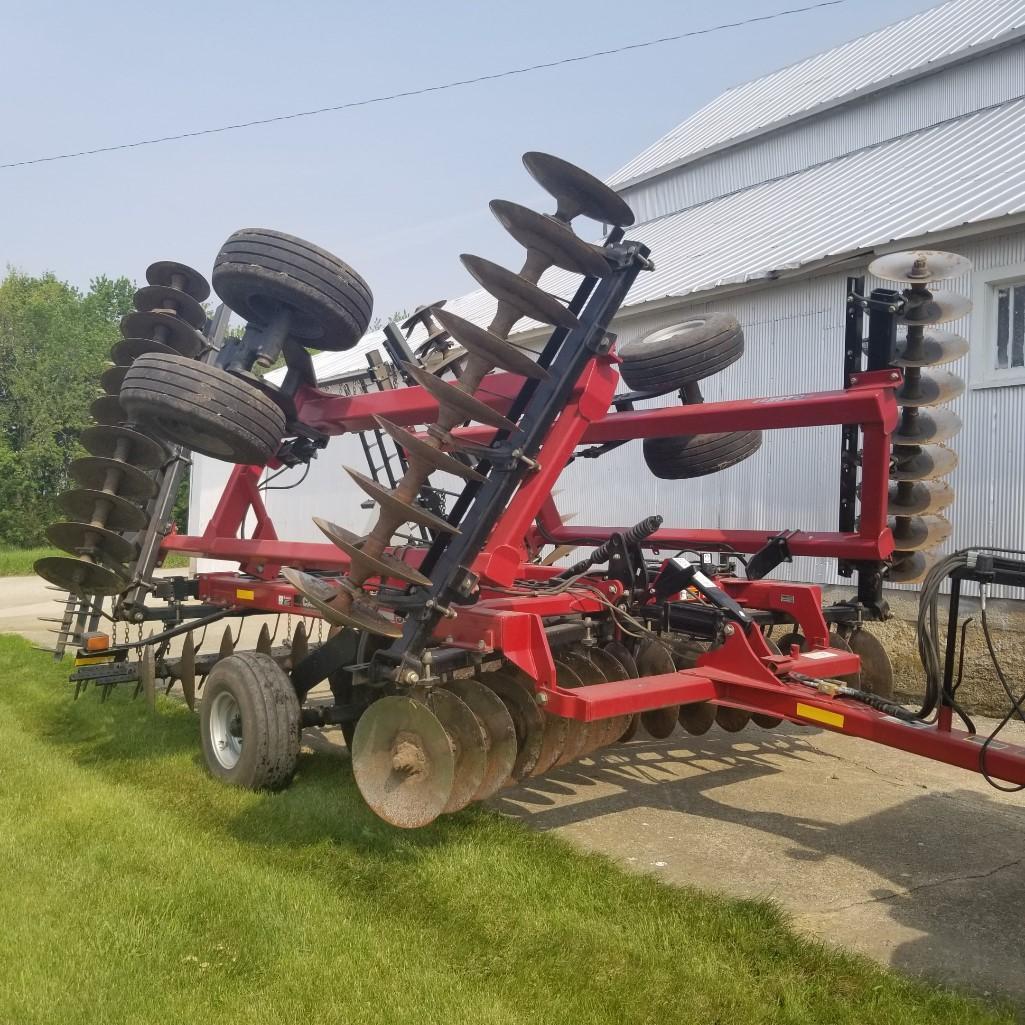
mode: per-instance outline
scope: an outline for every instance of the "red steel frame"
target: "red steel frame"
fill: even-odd
[[[540,543],[592,544],[625,527],[564,525],[550,494],[577,445],[687,434],[859,424],[864,438],[860,519],[858,532],[799,532],[787,539],[792,554],[869,561],[887,559],[894,547],[886,522],[890,436],[899,418],[893,390],[902,382],[899,371],[856,374],[847,390],[625,412],[609,412],[618,380],[614,353],[591,361],[545,442],[535,471],[523,481],[473,566],[481,580],[481,599],[438,627],[438,640],[477,652],[499,652],[534,679],[539,699],[551,713],[585,721],[704,700],[815,725],[974,770],[980,767],[981,739],[951,727],[948,715],[935,725],[906,722],[849,699],[831,696],[793,678],[829,679],[858,671],[856,655],[828,647],[828,631],[818,586],[722,578],[717,582],[745,608],[784,612],[796,622],[808,642],[808,651],[775,654],[758,631],[729,627],[723,644],[700,658],[696,667],[663,675],[566,690],[559,687],[544,627],[545,618],[576,613],[599,616],[620,596],[618,583],[598,577],[555,595],[535,594],[515,581],[546,579],[560,571],[528,562],[528,551]],[[199,597],[216,604],[260,611],[315,615],[278,575],[281,564],[344,573],[349,560],[332,544],[279,541],[256,486],[263,468],[236,466],[207,528],[201,536],[172,534],[164,540],[164,550],[239,562],[244,575],[219,573],[200,575]],[[420,386],[355,396],[337,396],[305,386],[295,399],[303,422],[331,436],[374,427],[374,413],[408,428],[435,421],[439,407]],[[757,551],[774,531],[669,529],[656,530],[644,543],[646,548]],[[987,749],[985,769],[992,777],[1025,784],[1025,749],[995,742]],[[506,413],[523,382],[511,374],[491,374],[478,391],[498,410]],[[456,433],[487,443],[494,430],[474,427]],[[236,536],[250,511],[258,524],[250,539]],[[415,564],[424,552],[406,550],[405,557]]]

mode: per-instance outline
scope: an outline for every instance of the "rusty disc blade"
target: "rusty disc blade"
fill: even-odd
[[[950,409],[941,408],[906,411],[901,422],[891,436],[891,443],[895,445],[920,445],[944,442],[958,433],[963,425],[960,417]],[[909,418],[908,412],[916,412],[915,416]]]
[[[962,276],[972,269],[971,261],[960,255],[942,251],[916,250],[888,254],[877,258],[868,265],[869,273],[882,280],[920,283],[924,283]]]
[[[46,537],[55,547],[75,555],[85,554],[104,563],[111,562],[118,564],[133,562],[138,555],[138,546],[112,530],[82,522],[70,522],[62,521],[51,524],[46,531]]]
[[[552,326],[572,329],[579,323],[577,317],[557,298],[521,276],[491,261],[469,254],[462,254],[460,258],[467,270],[483,289],[500,301],[506,303],[524,316]]]
[[[775,643],[780,653],[789,657],[791,654],[791,648],[796,645],[800,652],[805,651],[807,646],[805,637],[797,630],[781,635]]]
[[[88,456],[74,460],[69,467],[69,473],[73,480],[82,487],[104,492],[109,476],[114,480],[110,492],[124,498],[134,500],[147,500],[153,497],[158,489],[156,482],[143,471],[124,461],[97,456]]]
[[[715,720],[717,725],[726,732],[735,733],[742,731],[751,720],[751,713],[746,710],[718,704],[715,708]]]
[[[542,776],[557,764],[563,753],[569,731],[569,720],[542,710],[543,733],[541,750],[538,755],[538,759],[529,775],[533,777]]]
[[[651,737],[659,740],[668,738],[674,731],[679,718],[681,706],[668,706],[663,708],[648,710],[641,713],[640,718],[642,726]]]
[[[172,347],[179,354],[190,357],[198,356],[207,342],[204,336],[187,322],[170,311],[155,311],[129,313],[122,318],[120,324],[121,335],[125,338],[137,338],[152,339]]]
[[[894,516],[908,516],[939,512],[951,505],[956,497],[955,490],[944,480],[930,480],[926,481],[904,482],[903,485],[891,482],[888,495],[888,513]]]
[[[886,572],[887,580],[894,583],[910,584],[921,583],[935,560],[935,555],[921,551],[905,552],[896,551],[893,555],[893,562]]]
[[[484,674],[479,681],[491,690],[502,700],[513,722],[517,745],[517,754],[511,774],[512,779],[518,781],[529,775],[537,763],[542,748],[544,731],[544,718],[533,693],[528,692],[516,679],[501,670]]]
[[[284,567],[281,571],[282,577],[302,595],[304,599],[333,625],[349,627],[386,637],[396,638],[402,635],[402,625],[381,615],[366,602],[353,602],[347,610],[333,604],[342,594],[325,581],[289,567]]]
[[[888,524],[893,534],[895,548],[901,552],[917,551],[936,547],[948,538],[952,532],[952,524],[945,517],[938,515],[926,515],[928,516],[888,517]]]
[[[107,425],[100,425],[82,430],[79,439],[81,443],[91,455],[111,459],[119,459],[129,463],[141,470],[152,470],[162,466],[168,457],[167,450],[158,442],[146,435],[127,427]]]
[[[99,425],[118,425],[127,419],[126,414],[117,397],[113,395],[102,395],[93,401],[90,406],[90,415]]]
[[[484,481],[485,477],[469,466],[381,416],[374,415],[373,419],[406,453],[411,462],[415,460],[430,467],[434,470],[451,474],[466,480]]]
[[[899,405],[920,407],[949,403],[961,395],[965,389],[965,382],[958,375],[942,370],[921,370],[916,381],[907,376],[904,383],[894,394]]]
[[[210,285],[202,274],[189,266],[175,261],[156,261],[146,269],[146,280],[151,285],[165,286],[182,290],[197,302],[204,302],[210,295]]]
[[[196,687],[196,679],[195,646],[191,632],[186,635],[181,655],[175,667],[175,673],[181,684],[185,701],[190,710],[195,711]]]
[[[611,269],[600,248],[582,240],[570,229],[565,221],[541,214],[519,204],[503,200],[491,200],[490,210],[510,235],[527,250],[540,253],[552,264],[564,270],[584,276],[605,277]]]
[[[443,810],[446,814],[456,812],[467,806],[474,798],[484,779],[487,765],[487,742],[483,725],[468,705],[453,692],[443,688],[434,688],[420,698],[437,717],[448,735],[455,759],[452,790]]]
[[[627,727],[617,740],[617,743],[626,743],[631,740],[635,736],[640,725],[640,717],[637,713],[627,717],[628,721]]]
[[[143,529],[148,522],[147,516],[138,506],[127,500],[102,491],[89,489],[76,489],[62,493],[58,498],[58,504],[63,512],[74,520],[85,523],[94,523],[115,531],[135,531]]]
[[[971,300],[957,293],[944,290],[933,291],[931,298],[919,301],[912,295],[908,297],[908,304],[898,320],[908,326],[927,325],[934,325],[959,319],[966,316],[971,312],[973,304]]]
[[[896,346],[896,357],[893,362],[895,366],[935,366],[951,362],[960,358],[968,352],[969,342],[963,336],[937,328],[922,328],[921,338],[904,328],[902,334],[898,335]]]
[[[409,583],[425,587],[430,585],[430,579],[408,564],[386,552],[376,557],[363,552],[360,546],[364,541],[360,536],[322,518],[313,517],[314,523],[338,548],[350,558],[350,565],[357,566],[372,576],[401,579]]]
[[[957,467],[959,460],[956,452],[942,445],[922,445],[895,451],[893,455],[894,464],[891,469],[890,478],[896,481],[906,481],[929,480],[948,475]]]
[[[707,733],[716,722],[716,706],[707,701],[681,705],[678,717],[679,723],[688,734],[698,736]]]
[[[467,392],[421,368],[408,363],[401,363],[402,367],[418,384],[426,389],[437,401],[441,409],[458,412],[464,420],[474,420],[504,430],[511,430],[516,426],[504,416]]]
[[[555,767],[561,767],[579,758],[584,752],[590,739],[590,724],[582,721],[570,718],[562,718],[565,730],[561,746],[561,751],[555,763]],[[573,689],[583,685],[583,681],[573,667],[564,660],[565,653],[560,653],[560,657],[554,660],[557,685],[561,688]]]
[[[130,365],[140,356],[149,354],[176,355],[182,355],[176,349],[164,343],[149,339],[131,338],[124,339],[113,346],[110,353],[111,360],[118,365]]]
[[[306,658],[309,652],[308,635],[304,624],[300,622],[297,626],[290,641],[290,649],[289,662],[290,668],[293,668]]]
[[[562,686],[562,677],[568,671],[573,673],[573,686],[593,686],[607,682],[603,673],[582,651],[572,649],[562,652],[556,666],[559,681]],[[595,719],[585,722],[566,720],[570,724],[575,722],[577,731],[581,736],[574,753],[573,760],[586,756],[602,746],[609,731],[609,719]],[[568,733],[573,732],[573,726],[569,725]]]
[[[502,700],[495,692],[474,679],[461,679],[451,681],[444,686],[466,704],[483,726],[486,739],[486,767],[482,781],[472,799],[480,802],[494,795],[511,778],[517,755],[517,746],[515,726],[508,709]]]
[[[184,291],[169,286],[159,285],[147,285],[137,290],[133,299],[133,304],[138,312],[148,312],[162,308],[170,310],[193,328],[200,329],[205,325],[207,317],[203,306]]]
[[[382,510],[386,510],[401,518],[401,522],[413,522],[439,532],[455,535],[461,533],[458,529],[419,505],[407,503],[396,497],[393,492],[355,469],[348,467],[343,467],[358,486],[381,506]]]
[[[531,356],[523,350],[485,329],[448,311],[442,310],[436,313],[437,318],[460,346],[480,359],[508,372],[529,378],[543,380],[551,377],[547,370],[539,366]]]
[[[455,777],[456,757],[446,730],[435,714],[422,702],[409,697],[387,696],[372,703],[356,723],[352,745],[352,770],[357,785],[368,806],[382,819],[401,828],[416,828],[426,826],[445,810],[452,794]]]
[[[128,366],[115,365],[109,367],[102,372],[100,376],[100,384],[106,394],[114,396],[118,396],[129,368]]]
[[[418,324],[423,324],[426,326],[429,321],[431,316],[440,308],[444,306],[447,300],[442,299],[430,304],[421,305],[416,308],[414,312],[401,322],[400,327],[407,333]]]
[[[848,644],[851,651],[861,659],[860,688],[888,700],[894,697],[894,683],[893,666],[886,650],[878,639],[866,629],[859,627],[848,637]]]
[[[34,564],[34,572],[52,584],[80,597],[86,597],[94,595],[114,595],[120,593],[127,585],[126,579],[111,570],[83,559],[78,559],[68,556],[49,556],[38,560]]]
[[[523,163],[529,173],[557,202],[556,216],[561,220],[568,221],[581,214],[601,223],[621,227],[628,227],[634,223],[634,214],[630,207],[615,191],[591,174],[561,158],[540,151],[530,151],[523,155]]]

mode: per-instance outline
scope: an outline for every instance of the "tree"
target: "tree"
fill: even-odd
[[[85,453],[77,443],[79,432],[90,423],[87,409],[99,392],[98,380],[112,345],[119,339],[118,324],[120,317],[131,309],[134,286],[127,278],[95,278],[84,293],[51,274],[35,277],[11,270],[0,285],[0,544],[28,545],[41,543],[47,525],[60,517],[55,498],[69,487],[68,467],[73,459]]]

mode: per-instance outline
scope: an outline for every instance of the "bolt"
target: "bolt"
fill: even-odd
[[[619,593],[619,585],[614,582],[609,582],[608,587],[609,593],[614,596]]]
[[[417,672],[409,669],[404,675],[404,681],[408,684],[416,684],[420,678]]]
[[[536,703],[540,705],[547,705],[549,699],[547,693],[543,692],[539,692],[536,696]]]
[[[477,650],[483,651],[487,649],[487,645],[483,639],[482,639],[477,642]]]
[[[735,630],[734,626],[731,624],[727,624],[724,628],[724,634],[727,636],[731,636],[734,634]]]

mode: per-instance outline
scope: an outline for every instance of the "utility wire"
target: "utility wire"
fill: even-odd
[[[72,159],[222,133],[377,104],[511,77],[705,35],[851,2],[851,0],[822,0],[816,3],[698,29],[618,47],[444,83],[302,111],[119,144],[22,160],[0,164],[0,170]]]

